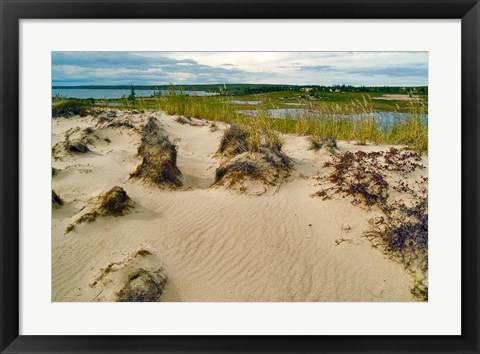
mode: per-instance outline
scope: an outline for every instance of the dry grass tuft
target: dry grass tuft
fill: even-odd
[[[121,216],[128,212],[131,208],[132,204],[131,200],[122,187],[116,186],[110,190],[103,195],[101,201],[99,211],[102,216]]]
[[[131,199],[124,190],[124,189],[118,186],[115,186],[100,197],[100,204],[97,209],[84,214],[73,223],[66,228],[64,235],[74,230],[74,226],[84,223],[92,223],[100,216],[122,216],[129,212],[133,206],[133,203]]]
[[[52,192],[52,206],[55,206],[53,207],[58,208],[63,205],[63,201],[57,194],[53,189]]]
[[[228,128],[226,129],[222,137],[219,148],[217,153],[222,154],[224,156],[234,156],[251,150],[248,143],[248,138],[250,134],[248,132],[245,128],[238,127],[237,125],[233,124]]]
[[[177,122],[183,125],[187,124],[189,123],[186,118],[182,117],[183,116],[179,116],[174,120]]]
[[[88,127],[84,129],[83,128],[83,133],[89,135],[94,133],[95,131],[92,127]]]
[[[235,156],[221,164],[221,165],[216,171],[214,184],[220,185],[224,185],[230,188],[238,184],[242,186],[244,182],[248,180],[253,181],[259,181],[267,185],[275,186],[281,183],[289,174],[291,167],[290,159],[284,154],[276,150],[272,150],[268,148],[263,147],[257,152],[246,152]]]
[[[167,281],[167,276],[163,273],[163,269],[159,269],[155,271],[146,270],[142,268],[129,275],[126,283],[122,289],[117,293],[116,302],[159,302]]]
[[[317,151],[323,147],[325,147],[329,149],[336,149],[337,147],[337,142],[335,138],[336,137],[321,137],[316,135],[312,135],[307,137],[307,140],[309,144],[309,150],[312,150]]]
[[[143,157],[142,163],[137,168],[130,176],[143,179],[158,186],[178,187],[182,185],[180,178],[181,173],[177,166],[177,150],[175,145],[170,142],[168,138],[158,125],[156,119],[150,118],[143,129],[141,143],[138,149],[138,155]]]
[[[247,180],[260,181],[268,185],[277,185],[287,177],[291,168],[291,160],[281,150],[283,142],[277,133],[273,131],[253,125],[238,125],[232,124],[224,133],[217,153],[227,158],[216,171],[214,184],[221,185],[225,185],[229,188],[240,183],[240,190],[245,192],[247,188],[242,183]]]
[[[66,151],[73,153],[86,153],[90,151],[90,150],[86,144],[86,143],[81,140],[75,140],[71,141],[67,139],[64,144]]]

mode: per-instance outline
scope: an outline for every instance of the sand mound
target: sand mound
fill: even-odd
[[[100,128],[117,128],[124,127],[130,129],[137,130],[137,127],[133,124],[132,124],[134,120],[131,115],[134,112],[129,112],[129,114],[124,114],[125,112],[119,115],[116,110],[110,110],[112,111],[104,112],[100,113],[96,118],[97,122],[96,126]]]
[[[238,187],[241,192],[245,192],[249,189],[245,182],[259,181],[263,184],[274,186],[280,184],[289,174],[291,167],[291,159],[281,151],[282,143],[277,135],[273,140],[274,133],[267,131],[255,132],[245,126],[240,127],[232,124],[223,134],[217,154],[220,154],[227,158],[216,170],[214,185],[223,185],[229,188]]]
[[[258,181],[266,185],[275,186],[281,183],[289,174],[291,167],[290,159],[286,155],[281,152],[262,147],[259,152],[245,152],[233,157],[222,164],[216,171],[214,184],[223,185],[228,188],[232,188],[238,186],[241,191],[246,191],[247,187],[244,182],[249,181]]]
[[[94,141],[99,139],[92,127],[88,127],[82,130],[78,127],[74,127],[76,128],[69,129],[65,134],[63,142],[59,142],[53,146],[52,150],[52,154],[55,159],[59,159],[61,156],[64,157],[64,152],[68,153],[79,154],[84,154],[91,151],[88,145],[92,145]]]
[[[159,260],[151,251],[141,248],[122,260],[111,262],[104,268],[100,269],[99,273],[89,285],[90,289],[96,289],[97,293],[93,300],[100,301],[141,302],[155,302],[159,301],[167,282],[167,277],[162,267],[158,266]]]
[[[131,207],[131,200],[123,188],[116,186],[110,190],[102,196],[101,203],[99,211],[102,216],[121,216],[128,212]]]
[[[180,178],[181,173],[177,166],[177,153],[176,146],[169,141],[168,137],[159,126],[155,118],[150,118],[144,127],[142,133],[141,144],[138,149],[138,155],[143,157],[142,163],[137,168],[130,176],[140,178],[153,184],[159,186],[178,187],[182,185]]]
[[[67,140],[64,145],[66,150],[72,153],[86,153],[90,151],[90,150],[85,142],[81,140],[77,140],[71,141]]]
[[[63,201],[57,194],[53,189],[52,191],[52,206],[56,207],[57,208],[63,205]]]
[[[100,197],[100,205],[95,209],[84,214],[73,223],[67,226],[65,233],[66,234],[75,229],[75,226],[83,223],[91,223],[95,221],[98,216],[122,216],[129,212],[133,205],[131,199],[124,190],[124,189],[118,186],[115,186]]]
[[[155,271],[140,269],[130,274],[126,283],[122,289],[118,292],[116,301],[121,302],[156,302],[160,301],[160,297],[166,284],[167,278],[164,274],[162,268]]]

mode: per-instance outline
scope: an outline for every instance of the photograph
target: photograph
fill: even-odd
[[[428,302],[428,127],[429,51],[341,51],[281,52],[51,51],[51,302]]]

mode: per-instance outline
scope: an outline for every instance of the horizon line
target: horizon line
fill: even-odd
[[[308,86],[329,87],[338,86],[361,87],[428,87],[428,85],[363,85],[341,84],[321,85],[323,84],[288,84],[266,83],[257,84],[247,83],[237,83],[221,84],[217,83],[209,84],[192,84],[187,84],[103,84],[99,85],[95,84],[75,85],[52,85],[52,88],[72,88],[95,87],[99,87],[99,88],[107,86],[112,87],[128,87],[133,86],[134,89],[135,86],[148,87],[154,87],[177,86],[219,86],[221,87],[225,85],[255,85],[288,86],[296,86],[301,87]]]

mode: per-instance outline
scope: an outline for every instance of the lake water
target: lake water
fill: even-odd
[[[262,103],[262,101],[253,100],[247,101],[249,100],[229,100],[231,101],[226,101],[226,103],[237,104],[253,105]]]
[[[70,98],[76,98],[85,99],[89,98],[100,99],[108,99],[126,97],[130,96],[130,89],[125,89],[121,90],[117,89],[80,89],[76,88],[74,89],[54,88],[52,91],[52,97],[56,96],[60,96]],[[150,97],[160,92],[162,94],[167,94],[171,91],[167,90],[147,90],[135,89],[136,97]],[[202,91],[182,91],[185,95],[196,96],[212,96],[217,95],[217,93]],[[175,91],[176,93],[180,93],[180,91]]]
[[[359,114],[346,115],[346,117],[350,117],[356,120],[363,118],[372,118],[379,121],[382,126],[391,126],[395,122],[410,119],[414,116],[410,113],[388,112],[375,112],[364,115],[357,115]],[[312,110],[297,108],[285,108],[281,109],[267,109],[268,115],[272,118],[283,118],[298,119],[305,116],[314,117],[317,113],[316,111]],[[255,116],[258,114],[258,110],[240,110],[239,112],[246,115]],[[428,114],[420,114],[420,119],[423,124],[428,125]],[[339,118],[343,117],[339,115],[337,116],[329,116],[329,118]]]

